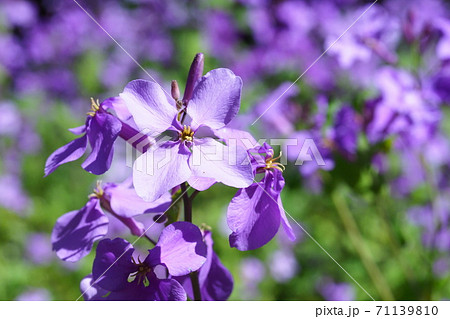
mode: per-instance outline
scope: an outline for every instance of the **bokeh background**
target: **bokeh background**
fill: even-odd
[[[311,163],[296,167],[291,160],[285,172],[286,186],[282,194],[285,209],[377,300],[442,300],[450,297],[450,197],[450,131],[448,103],[450,99],[450,8],[444,0],[394,0],[377,2],[352,0],[213,0],[125,0],[76,0],[149,73],[168,88],[171,80],[176,79],[183,88],[191,60],[198,51],[205,54],[205,71],[226,66],[244,79],[243,96],[240,116],[234,126],[249,130],[258,138],[313,138],[326,162],[324,168]],[[51,250],[50,235],[56,219],[64,213],[81,208],[98,180],[121,182],[132,172],[124,163],[125,144],[117,145],[113,167],[105,176],[92,176],[80,168],[80,161],[65,165],[48,177],[43,178],[44,161],[53,151],[74,138],[66,129],[81,125],[90,106],[89,97],[102,99],[118,95],[130,80],[149,77],[73,0],[1,0],[0,9],[0,300],[75,300],[80,294],[78,282],[91,271],[94,252],[76,264],[61,262]],[[256,251],[240,252],[228,246],[225,212],[235,190],[216,185],[194,200],[194,223],[212,226],[216,251],[234,276],[235,286],[231,300],[369,300],[369,296],[348,277],[331,258],[292,221],[299,240],[290,243],[281,232],[270,244]],[[130,236],[120,225],[111,225],[110,236]],[[276,99],[306,70],[304,76],[278,100]],[[329,51],[310,68],[311,64],[331,45]],[[276,101],[255,125],[250,124]],[[333,42],[360,17],[338,42]]]

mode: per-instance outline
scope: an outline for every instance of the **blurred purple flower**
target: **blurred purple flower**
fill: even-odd
[[[51,300],[51,296],[48,290],[47,290],[43,288],[32,288],[28,290],[27,290],[17,297],[16,298],[17,301],[47,301]]]
[[[353,288],[354,287],[347,283],[338,283],[331,281],[327,279],[324,283],[320,284],[318,289],[321,294],[325,300],[330,301],[353,301],[355,297],[355,293]]]
[[[41,233],[31,233],[27,238],[27,246],[26,244],[27,257],[34,263],[39,265],[48,263],[52,260],[53,256],[50,237],[48,235]]]
[[[240,271],[242,283],[242,291],[244,298],[249,299],[253,299],[258,297],[259,293],[258,286],[264,278],[266,273],[264,265],[259,259],[252,257],[248,257],[241,260]]]
[[[17,213],[23,214],[29,209],[30,203],[28,196],[23,189],[21,181],[19,177],[14,175],[0,175],[0,206],[2,206]]]
[[[272,276],[276,281],[281,283],[286,282],[293,278],[299,270],[299,265],[292,250],[282,248],[274,252],[270,258],[269,266],[270,270]]]

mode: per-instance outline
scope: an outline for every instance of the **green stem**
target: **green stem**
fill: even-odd
[[[184,213],[184,218],[186,222],[188,222],[192,223],[192,200],[197,194],[194,192],[190,197],[187,191],[187,188],[186,183],[182,183],[180,186],[183,195]],[[201,293],[198,276],[198,271],[197,271],[190,273],[190,277],[195,301],[201,301],[202,299]]]
[[[379,214],[381,217],[381,223],[387,234],[388,240],[395,257],[397,261],[402,269],[404,275],[408,281],[408,283],[414,282],[414,275],[413,271],[405,261],[401,258],[400,249],[400,245],[390,226],[385,210],[382,200],[381,200],[378,195],[377,200],[377,206]]]
[[[351,240],[365,267],[372,281],[383,300],[395,300],[394,296],[390,288],[377,265],[374,261],[372,256],[366,246],[356,223],[351,213],[344,200],[339,197],[336,193],[332,193],[332,199],[338,213]]]

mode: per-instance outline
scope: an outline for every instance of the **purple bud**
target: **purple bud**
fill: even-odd
[[[171,92],[172,98],[176,101],[178,101],[180,97],[180,92],[178,84],[176,80],[173,80],[171,83]]]
[[[203,73],[204,63],[204,57],[203,53],[197,53],[191,65],[188,76],[187,80],[184,94],[183,99],[183,103],[187,105],[192,96],[195,84],[197,80],[201,77]]]

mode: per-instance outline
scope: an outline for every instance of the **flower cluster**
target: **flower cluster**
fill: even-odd
[[[115,140],[120,137],[135,146],[138,140],[145,142],[146,148],[139,147],[140,154],[133,165],[133,176],[122,183],[99,183],[84,207],[61,216],[57,221],[52,234],[53,249],[62,260],[74,262],[89,254],[95,241],[99,241],[91,274],[81,282],[81,290],[87,300],[186,300],[187,296],[196,300],[226,300],[232,292],[233,282],[230,272],[224,267],[214,250],[211,229],[201,229],[192,223],[192,200],[195,193],[206,190],[216,183],[239,189],[229,206],[227,218],[231,231],[230,246],[242,250],[256,249],[266,244],[274,237],[281,225],[291,240],[296,239],[282,207],[280,194],[284,185],[283,172],[284,166],[277,161],[271,146],[266,143],[259,145],[249,133],[226,128],[239,111],[242,80],[229,69],[215,69],[203,75],[204,56],[200,53],[195,57],[190,69],[184,94],[182,99],[177,82],[173,80],[170,95],[157,83],[141,80],[131,81],[119,96],[110,98],[101,103],[92,99],[85,125],[71,130],[73,134],[82,135],[51,154],[46,163],[45,173],[50,175],[59,165],[79,159],[86,151],[88,141],[92,148],[81,167],[93,174],[103,174],[110,168]],[[154,214],[159,219],[182,197],[184,204],[184,221],[167,218],[163,220],[164,226],[156,242],[146,234],[147,230],[136,218],[144,214]],[[125,225],[134,236],[147,238],[155,246],[143,257],[123,238],[107,239],[109,219],[105,213]],[[252,145],[251,149],[243,145],[249,141]],[[195,192],[188,195],[191,187]]]

